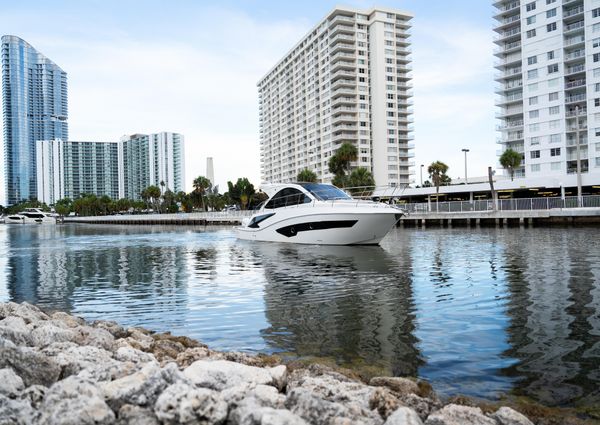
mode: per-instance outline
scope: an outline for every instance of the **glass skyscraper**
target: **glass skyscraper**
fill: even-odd
[[[37,198],[36,149],[36,141],[57,139],[68,140],[67,74],[59,67],[18,36],[2,36],[1,43],[2,76],[3,96],[2,101],[3,109],[6,203],[12,205],[24,199]]]

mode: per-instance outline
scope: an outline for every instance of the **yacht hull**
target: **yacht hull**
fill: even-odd
[[[5,219],[5,224],[21,224],[19,225],[28,224],[56,224],[56,219],[47,217],[41,218],[32,218],[21,216],[7,216]]]
[[[400,217],[397,211],[389,210],[384,210],[377,212],[371,210],[347,212],[321,211],[316,208],[311,212],[307,212],[305,208],[282,210],[260,223],[259,227],[253,228],[242,226],[235,229],[238,238],[245,240],[307,244],[332,245],[378,245]]]

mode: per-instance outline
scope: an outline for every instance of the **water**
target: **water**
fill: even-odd
[[[345,366],[378,368],[390,374],[416,376],[429,380],[440,393],[494,398],[505,392],[527,395],[551,406],[600,401],[600,231],[588,228],[482,229],[396,229],[377,247],[321,247],[236,241],[231,229],[116,227],[61,225],[57,226],[0,226],[0,300],[28,301],[49,308],[66,310],[89,319],[106,319],[196,337],[216,349],[274,353],[293,356],[330,358]]]

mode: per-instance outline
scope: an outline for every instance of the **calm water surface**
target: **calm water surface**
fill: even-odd
[[[0,226],[0,300],[28,301],[49,308],[66,310],[89,319],[113,319],[125,325],[136,325],[196,337],[216,349],[326,357],[346,365],[374,365],[393,374],[419,376],[432,382],[443,395],[462,394],[492,398],[510,390],[552,405],[600,401],[600,231],[595,229],[396,229],[377,247],[319,247],[237,241],[229,229],[61,226]]]

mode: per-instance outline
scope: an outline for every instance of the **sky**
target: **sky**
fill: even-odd
[[[413,53],[415,180],[420,183],[420,165],[440,160],[448,164],[450,178],[464,177],[464,148],[468,148],[468,175],[475,176],[487,175],[487,166],[497,166],[494,109],[492,6],[487,0],[381,0],[377,3],[359,0],[347,0],[343,3],[324,0],[305,0],[300,2],[267,0],[222,0],[215,2],[196,0],[81,0],[28,1],[0,0],[0,33],[18,35],[68,72],[69,102],[69,139],[83,141],[115,141],[125,134],[171,131],[185,135],[186,163],[185,189],[190,190],[193,178],[206,173],[206,157],[214,157],[215,179],[223,191],[227,181],[247,176],[257,186],[260,182],[258,93],[256,84],[313,26],[338,4],[363,8],[382,6],[404,10],[414,15],[411,41]],[[0,186],[0,199],[4,198],[4,182]]]

